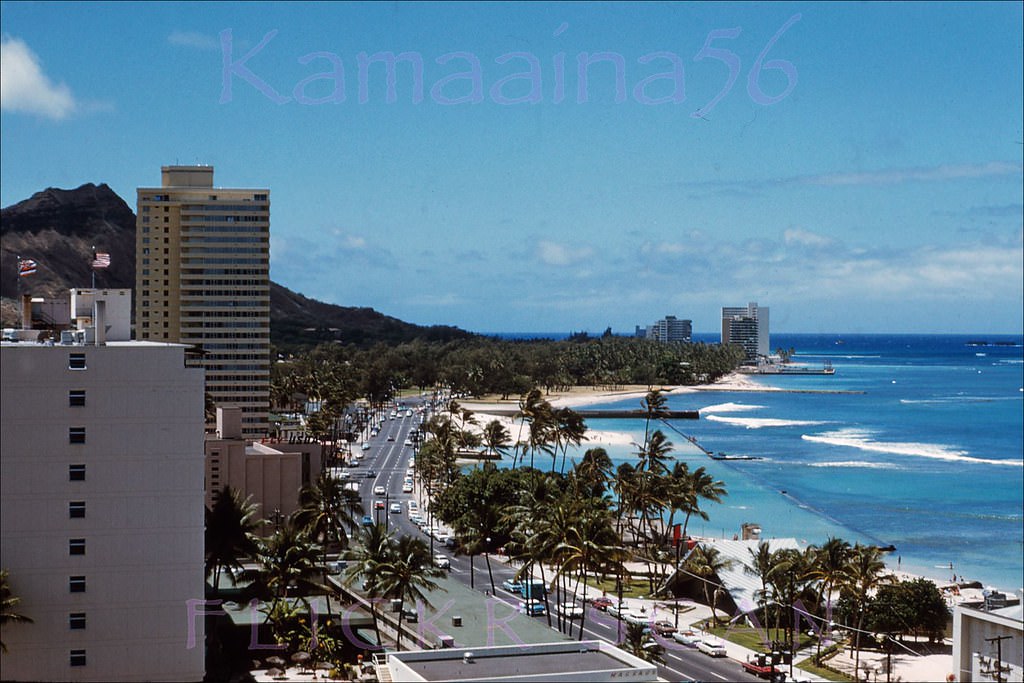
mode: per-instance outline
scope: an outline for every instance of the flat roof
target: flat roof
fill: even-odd
[[[481,680],[491,678],[515,679],[542,674],[570,672],[582,680],[586,680],[596,673],[602,671],[632,669],[630,665],[601,650],[537,652],[525,645],[520,653],[493,654],[475,653],[471,661],[467,662],[463,660],[464,649],[445,651],[453,654],[452,658],[415,661],[402,660],[404,664],[428,681],[452,680]]]

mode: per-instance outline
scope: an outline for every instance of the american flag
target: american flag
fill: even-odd
[[[110,254],[102,252],[94,252],[94,257],[92,263],[92,268],[106,268],[110,266],[111,262]]]
[[[37,262],[31,259],[19,259],[18,263],[19,269],[19,276],[22,277],[36,273],[38,266]]]

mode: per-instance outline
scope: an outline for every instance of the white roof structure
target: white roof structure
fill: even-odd
[[[731,566],[719,573],[719,579],[741,612],[746,613],[758,608],[756,593],[761,590],[761,581],[753,571],[753,553],[756,553],[760,540],[738,540],[708,539],[699,541],[700,543],[717,549],[723,559],[733,560]],[[773,552],[783,549],[802,549],[795,538],[776,539],[762,539],[769,545],[769,549]]]

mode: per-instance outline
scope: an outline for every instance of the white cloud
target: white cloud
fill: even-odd
[[[981,164],[948,164],[930,167],[890,169],[866,172],[825,174],[805,177],[801,180],[808,184],[831,186],[856,185],[890,185],[913,181],[941,181],[954,179],[987,177],[1005,175],[1019,175],[1022,171],[1022,165],[995,161]]]
[[[10,111],[34,114],[60,121],[75,112],[78,106],[69,88],[64,84],[53,84],[44,72],[37,57],[21,39],[4,36],[0,42],[0,108]]]
[[[193,31],[174,31],[168,37],[168,42],[173,45],[192,48],[201,50],[216,51],[220,49],[219,38]]]
[[[537,245],[537,254],[540,260],[547,265],[556,266],[567,266],[590,257],[594,253],[590,247],[575,247],[546,240],[540,240]]]
[[[831,239],[816,233],[797,228],[786,230],[783,235],[784,242],[788,245],[800,245],[814,247],[828,246],[832,243]]]

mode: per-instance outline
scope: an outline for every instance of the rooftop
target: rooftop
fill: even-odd
[[[389,668],[394,680],[411,680],[432,681],[465,679],[474,680],[551,680],[555,678],[592,681],[619,679],[639,681],[656,680],[657,672],[654,666],[606,643],[598,641],[581,641],[467,649],[463,648],[413,652],[390,653],[387,658]]]

